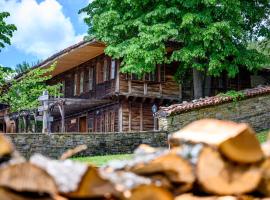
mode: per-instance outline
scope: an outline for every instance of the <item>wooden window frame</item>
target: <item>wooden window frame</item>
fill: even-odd
[[[115,79],[116,67],[117,67],[116,64],[116,60],[112,59],[111,61],[110,74],[110,78],[111,80]]]
[[[82,71],[78,74],[80,74],[79,77],[80,77],[79,84],[79,92],[81,95],[84,91],[84,71]]]
[[[89,70],[88,74],[89,72],[88,76],[89,84],[88,82],[89,86],[89,91],[92,91],[93,90],[94,76],[94,69],[95,68],[91,67],[90,66]]]
[[[78,80],[77,82],[78,78],[78,74],[76,72],[74,75],[74,91],[73,95],[76,96],[77,94],[77,84]]]
[[[105,82],[109,80],[109,74],[108,71],[109,73],[108,67],[109,69],[108,65],[108,61],[105,57],[103,63],[103,82]]]

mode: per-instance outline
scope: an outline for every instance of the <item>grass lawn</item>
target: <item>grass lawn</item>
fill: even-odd
[[[119,154],[117,155],[112,155],[98,156],[86,157],[82,157],[72,158],[72,159],[77,161],[84,162],[91,164],[93,164],[97,166],[101,166],[107,163],[112,160],[122,160],[131,159],[132,155],[133,154]],[[266,141],[269,130],[265,130],[265,131],[260,132],[256,135],[258,139],[261,143]]]
[[[256,137],[257,135],[258,140],[262,143],[266,141],[267,139],[267,135],[268,137],[269,130],[265,130],[263,131],[262,131],[258,133],[257,133]]]
[[[83,157],[71,158],[74,160],[84,162],[91,164],[93,164],[97,166],[101,166],[107,163],[112,160],[122,160],[131,159],[132,155],[133,154],[116,154],[118,155],[113,155],[97,156],[87,157]]]

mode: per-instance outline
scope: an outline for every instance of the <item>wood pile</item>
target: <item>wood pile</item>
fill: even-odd
[[[39,154],[35,154],[27,161],[18,155],[12,144],[4,136],[0,134],[0,200],[68,200],[72,199],[115,200],[248,200],[259,199],[270,200],[270,142],[261,145],[256,138],[255,133],[249,125],[211,119],[205,119],[194,122],[169,136],[170,149],[153,148],[144,144],[135,150],[133,159],[121,161],[112,161],[100,168],[66,159],[76,153],[86,148],[81,146],[67,152],[58,160],[53,160]]]

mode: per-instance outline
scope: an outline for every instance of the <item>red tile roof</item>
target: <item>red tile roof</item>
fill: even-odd
[[[161,107],[159,111],[156,114],[157,117],[164,117],[172,115],[176,115],[185,112],[201,108],[206,107],[217,105],[233,101],[233,98],[228,96],[222,96],[218,95],[216,96],[203,98],[191,101],[192,102],[185,102],[178,104],[174,104],[168,107]],[[249,98],[260,95],[264,95],[270,93],[270,86],[260,86],[251,89],[247,89],[240,91],[244,93],[244,98]]]

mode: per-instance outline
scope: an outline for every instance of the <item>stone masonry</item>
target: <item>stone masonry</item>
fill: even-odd
[[[15,145],[17,150],[23,155],[28,158],[35,153],[40,153],[47,156],[54,158],[59,158],[63,152],[69,149],[77,146],[82,144],[86,144],[89,148],[87,150],[75,156],[88,156],[99,155],[128,153],[132,153],[136,147],[137,147],[141,144],[148,144],[155,147],[167,147],[167,132],[144,132],[136,133],[130,132],[128,133],[100,133],[96,134],[92,133],[86,134],[73,133],[55,134],[49,134],[51,135],[37,133],[31,134],[7,134],[7,135]]]

